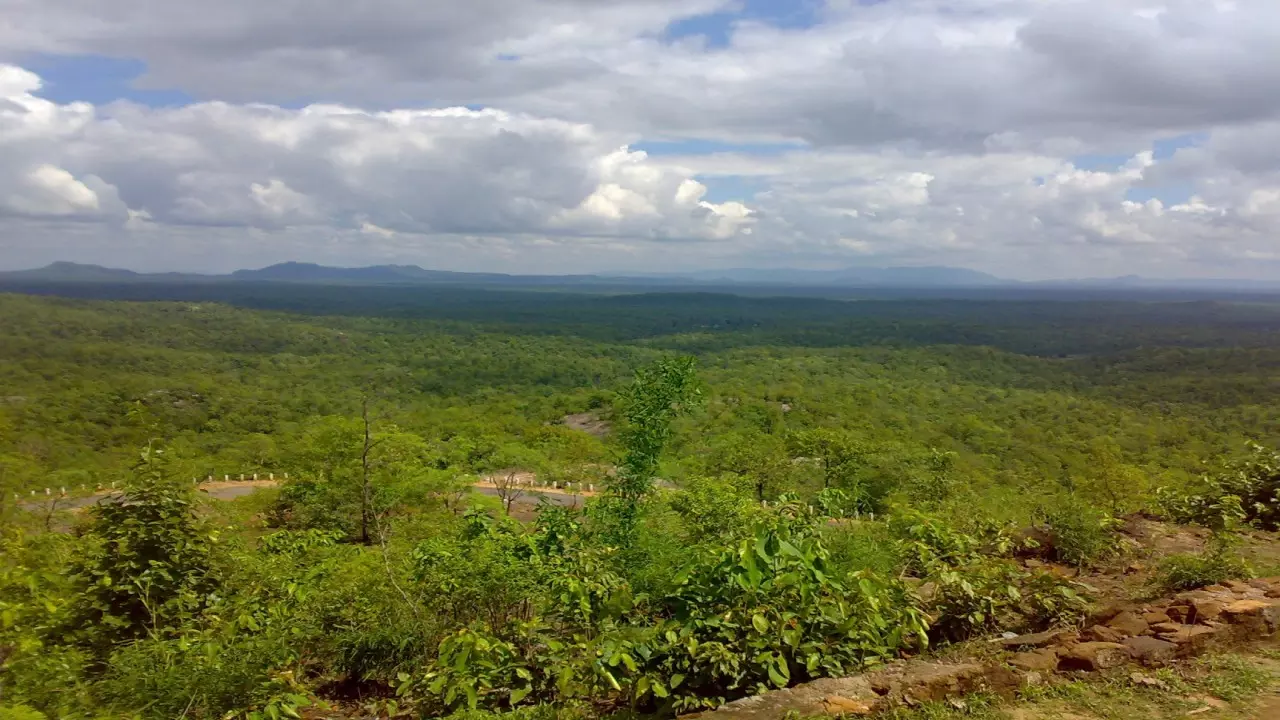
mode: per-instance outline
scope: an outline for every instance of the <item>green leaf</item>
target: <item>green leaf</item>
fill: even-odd
[[[512,689],[509,700],[511,705],[513,706],[517,704],[527,696],[531,691],[531,689],[527,687]]]
[[[677,673],[672,675],[669,679],[669,683],[671,688],[676,688],[680,686],[684,681],[686,676],[683,674]]]
[[[610,685],[615,691],[620,691],[621,687],[612,673],[606,669],[602,669],[603,674]]]
[[[752,616],[752,624],[755,629],[762,634],[765,633],[769,630],[769,624],[763,615],[757,613]]]

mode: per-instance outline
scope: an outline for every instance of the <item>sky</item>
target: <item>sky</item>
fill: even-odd
[[[1280,2],[1272,0],[390,0],[0,0],[0,270],[67,260],[149,271],[221,272],[291,260],[350,266],[400,262],[450,270],[544,273],[663,271],[740,267],[960,266],[1018,279],[1118,276],[1280,278]]]

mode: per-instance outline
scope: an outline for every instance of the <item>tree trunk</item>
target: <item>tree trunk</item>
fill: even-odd
[[[370,452],[372,447],[371,426],[368,409],[368,401],[367,397],[362,400],[362,415],[364,430],[364,437],[361,460],[362,468],[361,519],[361,542],[366,545],[370,544],[369,526],[370,520]]]

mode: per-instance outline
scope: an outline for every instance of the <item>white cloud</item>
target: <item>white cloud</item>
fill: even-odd
[[[892,0],[826,0],[813,27],[785,29],[741,18],[724,47],[662,35],[675,20],[742,7],[731,0],[482,0],[439,2],[318,0],[300,14],[290,4],[229,0],[212,9],[189,0],[0,0],[0,60],[88,53],[142,60],[148,67],[142,86],[180,89],[208,101],[167,109],[115,104],[53,103],[38,97],[39,77],[0,63],[0,222],[15,225],[0,260],[11,266],[53,253],[161,242],[169,252],[250,265],[248,258],[400,261],[544,271],[670,267],[674,256],[687,265],[834,265],[848,262],[961,264],[1018,276],[1141,274],[1270,274],[1280,229],[1280,62],[1280,4],[1270,0]],[[804,148],[785,153],[740,151],[661,157],[627,149],[639,141],[693,138],[723,144],[784,140]],[[1197,144],[1157,158],[1153,140],[1195,133]],[[1120,167],[1072,160],[1085,154],[1128,157]]]
[[[673,169],[649,162],[645,154],[616,148],[617,139],[583,124],[490,110],[412,109],[372,112],[343,106],[317,105],[298,110],[214,102],[163,110],[122,103],[100,108],[58,105],[32,95],[39,83],[33,75],[12,67],[0,67],[0,121],[8,131],[0,139],[0,215],[57,216],[129,227],[147,225],[257,228],[266,231],[299,228],[380,235],[523,235],[699,241],[730,239],[750,225],[750,212],[739,203],[711,204],[686,189],[697,182]]]

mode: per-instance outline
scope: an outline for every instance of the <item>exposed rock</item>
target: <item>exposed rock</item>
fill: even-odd
[[[840,715],[865,716],[875,712],[875,705],[867,701],[835,695],[829,695],[823,701],[826,714],[835,716]]]
[[[1216,638],[1221,628],[1195,625],[1181,625],[1171,632],[1161,632],[1156,636],[1160,639],[1179,645],[1178,655],[1183,656],[1195,654],[1208,647]]]
[[[1052,672],[1058,665],[1058,654],[1052,647],[1033,651],[1016,653],[1007,660],[1014,667],[1025,671]]]
[[[1129,649],[1123,644],[1104,642],[1085,642],[1064,647],[1059,658],[1059,668],[1063,670],[1085,670],[1092,671],[1103,670],[1124,665],[1130,658]]]
[[[827,678],[785,689],[772,691],[730,702],[718,709],[684,717],[720,720],[776,720],[793,711],[803,716],[852,714],[856,703],[865,703],[878,709],[877,698],[866,676],[860,675],[847,678]],[[829,707],[829,698],[842,698],[841,707]]]
[[[1165,611],[1169,616],[1172,622],[1179,623],[1189,620],[1194,609],[1187,606],[1170,606]]]
[[[1148,632],[1149,627],[1147,622],[1134,612],[1128,611],[1123,611],[1113,618],[1107,623],[1107,627],[1117,631],[1126,636],[1138,636]]]
[[[1174,659],[1177,654],[1177,644],[1151,637],[1142,636],[1128,638],[1123,643],[1129,650],[1131,657],[1145,665],[1157,665],[1166,663]]]
[[[1176,633],[1186,625],[1176,622],[1167,622],[1165,623],[1159,623],[1155,624],[1150,627],[1151,631],[1158,634]]]
[[[1038,671],[1031,671],[1025,673],[1023,676],[1023,685],[1027,687],[1031,687],[1043,685],[1045,681],[1045,674]]]
[[[1143,618],[1150,626],[1158,623],[1172,622],[1172,619],[1166,611],[1162,609],[1157,609],[1144,613]]]
[[[1202,600],[1193,600],[1191,606],[1194,610],[1192,618],[1195,622],[1202,622],[1215,619],[1221,614],[1225,604],[1215,599],[1204,599]]]
[[[1274,633],[1280,626],[1280,602],[1273,600],[1244,599],[1233,602],[1224,607],[1222,615],[1230,623],[1246,627],[1252,632],[1261,635],[1268,635]]]
[[[1001,640],[1001,644],[1007,649],[1022,648],[1043,648],[1050,645],[1059,644],[1071,641],[1078,637],[1074,631],[1058,629],[1031,634],[1017,636]]]
[[[1089,641],[1098,641],[1116,643],[1121,642],[1126,636],[1118,630],[1104,626],[1096,625],[1084,631],[1081,635],[1082,639]]]

